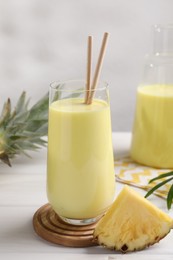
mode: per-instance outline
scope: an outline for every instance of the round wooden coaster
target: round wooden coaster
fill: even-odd
[[[71,225],[64,222],[55,212],[52,208],[50,204],[48,203],[39,208],[34,215],[33,220],[33,225],[36,232],[39,236],[46,240],[60,245],[72,247],[87,247],[96,245],[96,244],[93,240],[93,231],[95,227],[96,223],[90,225],[82,226]]]

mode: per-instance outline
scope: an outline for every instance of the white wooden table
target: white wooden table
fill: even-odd
[[[96,260],[131,259],[149,260],[155,259],[159,260],[164,259],[168,260],[173,258],[173,231],[159,243],[145,250],[124,255],[100,247],[80,248],[69,248],[52,244],[43,240],[36,235],[32,226],[32,219],[33,215],[38,208],[47,202],[46,191],[46,149],[41,149],[40,151],[32,154],[32,159],[20,156],[13,160],[13,164],[12,169],[1,163],[0,166],[0,260],[13,259],[35,260],[36,259],[52,259],[73,260],[84,259],[88,260],[92,259]],[[113,133],[113,142],[115,155],[120,156],[123,154],[128,154],[130,139],[130,133]],[[166,212],[166,205],[165,201],[153,195],[150,200]],[[117,183],[116,188],[117,193],[121,190],[122,184]],[[172,210],[168,213],[172,215]],[[142,190],[138,191],[144,194]]]

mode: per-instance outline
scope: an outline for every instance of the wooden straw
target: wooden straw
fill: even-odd
[[[92,102],[92,101],[96,87],[97,87],[98,79],[99,78],[102,65],[105,52],[106,48],[106,46],[109,34],[106,32],[105,31],[103,38],[101,47],[99,55],[97,64],[94,75],[92,86],[90,92],[90,96],[89,96],[87,104],[91,104]]]
[[[88,41],[87,56],[87,74],[86,83],[86,87],[85,102],[83,103],[87,104],[89,99],[90,92],[91,82],[91,70],[92,64],[91,66],[92,56],[92,36],[88,36]]]

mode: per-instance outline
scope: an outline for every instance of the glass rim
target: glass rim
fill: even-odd
[[[54,81],[49,84],[50,89],[62,92],[62,91],[65,92],[85,92],[92,91],[90,90],[92,89],[88,90],[85,88],[86,80],[82,79],[73,79],[69,80],[64,80]],[[96,91],[107,90],[109,85],[106,81],[98,81],[96,88],[93,90]],[[59,89],[58,86],[63,86],[61,85],[73,83],[75,82],[76,82],[80,83],[79,82],[83,83],[83,84],[80,89],[74,89],[74,87],[76,88],[76,86],[75,85],[68,89],[62,88],[64,89]]]

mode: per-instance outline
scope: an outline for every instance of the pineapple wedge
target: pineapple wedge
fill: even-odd
[[[173,228],[173,219],[159,209],[146,199],[144,198],[135,191],[127,186],[124,186],[123,190],[119,194],[115,201],[106,214],[98,223],[94,231],[94,239],[100,244],[112,249],[120,251],[124,253],[130,251],[134,251],[143,249],[158,242],[169,233],[171,228]]]

